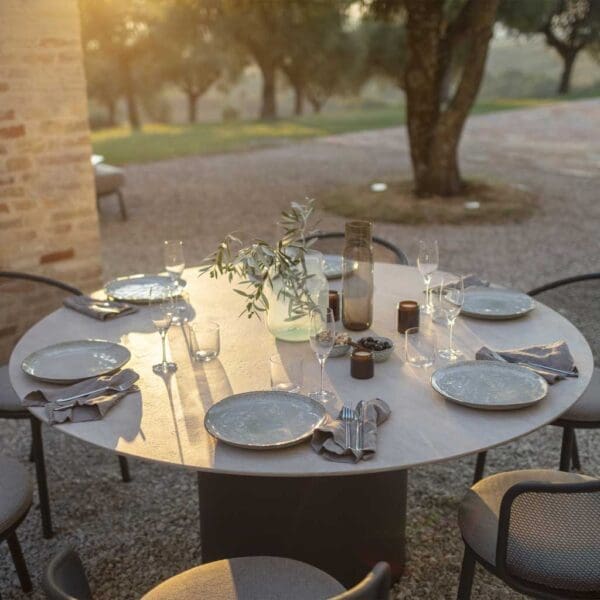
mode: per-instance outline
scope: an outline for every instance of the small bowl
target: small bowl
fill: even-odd
[[[373,359],[375,363],[381,363],[387,361],[393,353],[395,346],[393,340],[384,336],[368,336],[380,341],[387,341],[392,346],[383,350],[377,351],[369,349],[373,354]]]
[[[331,351],[329,355],[330,358],[336,358],[345,356],[352,346],[348,343],[338,343],[336,342]],[[350,336],[345,336],[348,337]]]

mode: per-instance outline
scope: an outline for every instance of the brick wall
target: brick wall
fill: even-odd
[[[0,0],[0,270],[16,270],[37,273],[61,279],[85,290],[98,288],[101,278],[98,219],[96,211],[86,99],[77,0]],[[25,329],[60,303],[59,294],[37,284],[8,283],[0,278],[0,364],[7,359],[12,346]]]

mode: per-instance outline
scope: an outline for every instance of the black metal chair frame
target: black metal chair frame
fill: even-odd
[[[6,540],[10,551],[17,574],[23,592],[30,592],[32,589],[32,583],[17,535],[16,531],[29,512],[31,505],[16,523],[6,530],[0,536],[0,542]]]
[[[53,531],[50,507],[50,502],[44,454],[41,421],[27,410],[19,411],[0,411],[0,419],[12,419],[23,420],[27,419],[30,421],[32,438],[30,460],[35,463],[37,485],[40,502],[40,506],[43,534],[46,539],[53,538]],[[54,287],[75,295],[83,295],[80,290],[66,283],[43,276],[19,272],[5,271],[0,271],[0,278],[23,280],[39,283]],[[128,483],[131,479],[128,462],[126,458],[119,455],[118,459],[123,481]]]
[[[408,265],[408,260],[406,254],[396,246],[390,242],[378,236],[373,235],[372,239],[373,243],[377,244],[391,251],[396,257],[398,264]],[[346,235],[342,232],[316,232],[306,237],[306,241],[330,239],[344,239]]]
[[[510,518],[513,502],[521,495],[525,493],[558,493],[565,494],[588,493],[600,493],[600,480],[577,483],[566,483],[521,482],[514,485],[507,490],[503,497],[500,508],[498,524],[498,535],[496,549],[496,565],[491,565],[470,548],[464,538],[465,548],[457,596],[457,600],[469,600],[475,571],[475,566],[477,562],[512,588],[519,592],[533,597],[552,600],[571,599],[584,599],[599,598],[600,590],[585,592],[566,590],[561,590],[521,579],[511,573],[506,561],[508,548],[510,525]]]
[[[571,465],[575,470],[580,470],[581,466],[576,438],[575,429],[595,429],[600,428],[600,421],[587,421],[577,422],[569,420],[564,420],[559,417],[551,425],[558,426],[563,428],[563,433],[559,466],[559,470],[564,471],[570,471]],[[532,289],[528,294],[533,297],[547,291],[571,284],[586,281],[596,280],[600,279],[600,272],[593,272],[574,276],[554,281]],[[487,452],[480,452],[477,456],[476,464],[473,481],[474,484],[483,477]]]
[[[346,591],[332,598],[331,600],[388,600],[391,586],[391,570],[389,564],[385,562],[380,562],[375,565],[367,576],[353,587]]]

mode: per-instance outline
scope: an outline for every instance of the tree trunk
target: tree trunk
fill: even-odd
[[[564,95],[569,93],[570,89],[571,79],[573,67],[577,56],[577,52],[568,52],[570,53],[561,54],[563,61],[563,69],[559,85],[557,91],[558,95]]]
[[[277,113],[275,87],[275,79],[276,71],[274,66],[270,64],[259,64],[262,74],[262,100],[260,114],[260,119],[265,120],[273,120],[277,118]]]
[[[294,85],[294,113],[297,117],[303,114],[304,104],[304,91],[301,85]]]
[[[117,111],[116,101],[112,100],[108,100],[105,104],[108,116],[108,125],[111,127],[115,127],[117,123],[116,122],[116,109]]]
[[[407,122],[416,194],[422,196],[433,195],[450,196],[459,194],[463,188],[458,161],[458,148],[465,121],[476,98],[483,75],[489,42],[491,38],[498,0],[468,0],[454,22],[446,30],[445,26],[444,3],[440,0],[406,0],[407,16],[407,43],[408,53],[405,71],[405,88],[407,104]],[[443,82],[451,63],[452,50],[460,40],[468,40],[469,47],[460,79],[453,95],[446,103],[443,97]]]
[[[124,93],[126,102],[128,118],[131,128],[136,131],[141,129],[141,122],[133,81],[130,64],[128,60],[123,60],[122,65],[124,88]]]
[[[320,101],[316,98],[309,95],[308,99],[310,103],[313,110],[313,113],[318,114],[321,112],[322,107],[324,103]]]
[[[197,119],[197,104],[199,97],[197,94],[188,92],[187,94],[188,106],[188,122],[191,124],[196,123]]]

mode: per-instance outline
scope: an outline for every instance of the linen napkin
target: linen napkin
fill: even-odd
[[[346,424],[341,419],[341,412],[337,419],[329,419],[314,431],[311,443],[312,447],[318,454],[322,454],[325,458],[332,461],[354,463],[373,458],[377,445],[377,427],[389,418],[391,411],[387,403],[378,398],[366,401],[360,401],[357,407],[357,412],[361,404],[364,408],[363,447],[357,450],[349,448],[351,440],[346,440]],[[355,424],[351,422],[350,432],[353,441],[355,434]]]
[[[462,277],[464,289],[471,287],[490,287],[490,282],[481,278],[474,274],[469,274]],[[452,282],[444,285],[444,289],[453,289],[457,287],[457,280]],[[430,292],[439,293],[440,287],[442,286],[438,285],[430,288]]]
[[[544,370],[543,367],[550,367],[577,374],[578,371],[566,342],[559,341],[545,345],[537,345],[526,348],[496,352],[485,346],[476,352],[476,360],[502,360],[512,363],[526,363],[538,365],[543,368],[532,367],[535,371],[545,379],[549,384],[553,384],[560,380],[565,378],[565,376]]]
[[[102,419],[107,412],[125,396],[139,389],[135,384],[137,373],[131,369],[125,369],[113,375],[88,379],[70,386],[47,391],[35,390],[26,395],[22,404],[27,407],[45,407],[50,424],[62,423],[68,420],[72,422],[82,422]],[[124,391],[120,392],[106,390],[96,394],[94,392],[100,388],[109,385],[117,386],[126,380],[131,381],[131,386]],[[66,398],[87,392],[87,395],[68,402],[59,402],[62,398]]]
[[[85,315],[101,320],[105,320],[137,312],[138,308],[129,304],[122,302],[103,300],[96,299],[88,296],[69,296],[63,300],[64,306]]]

